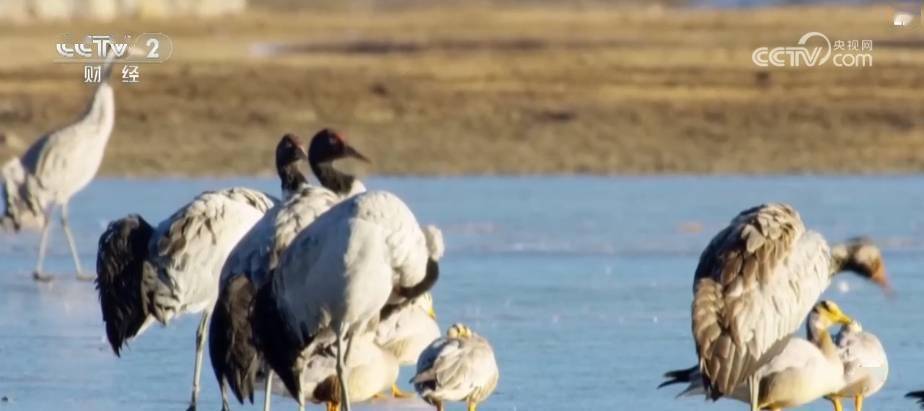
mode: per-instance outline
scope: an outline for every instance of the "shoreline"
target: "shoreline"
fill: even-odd
[[[141,66],[141,83],[129,85],[113,79],[117,102],[116,124],[100,174],[104,176],[148,176],[269,175],[272,171],[272,148],[282,134],[293,131],[306,140],[321,126],[340,130],[375,163],[352,170],[362,175],[704,175],[903,174],[924,173],[924,31],[922,27],[896,29],[887,23],[892,9],[881,6],[822,6],[746,9],[608,8],[586,11],[533,5],[512,10],[457,6],[378,12],[333,10],[286,13],[259,10],[219,20],[180,19],[99,23],[80,22],[0,27],[0,51],[10,58],[0,64],[0,132],[12,137],[0,142],[0,161],[19,154],[42,133],[73,119],[85,105],[89,89],[82,83],[82,65],[51,63],[59,33],[158,31],[171,35],[176,51],[167,63]],[[790,46],[810,30],[824,33],[832,39],[872,39],[874,66],[865,68],[831,67],[762,69],[750,60],[755,47]],[[255,44],[289,45],[297,50],[266,59],[250,53]]]

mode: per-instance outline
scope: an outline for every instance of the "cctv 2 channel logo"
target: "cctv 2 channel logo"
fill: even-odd
[[[105,35],[89,35],[76,42],[69,41],[66,35],[64,41],[56,44],[56,50],[59,57],[58,62],[87,63],[102,63],[110,52],[122,63],[161,63],[170,58],[173,52],[173,42],[169,37],[161,33],[144,33],[136,36],[128,35],[121,36]]]

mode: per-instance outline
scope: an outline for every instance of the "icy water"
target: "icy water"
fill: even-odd
[[[698,255],[711,236],[742,208],[770,200],[791,202],[800,210],[805,221],[834,242],[857,234],[869,234],[884,246],[888,269],[899,294],[891,300],[858,279],[841,276],[827,294],[882,339],[891,360],[891,378],[884,389],[866,402],[868,410],[913,410],[913,403],[901,397],[907,390],[924,388],[924,340],[919,331],[924,319],[924,213],[924,177],[846,178],[742,178],[654,177],[650,178],[532,177],[528,178],[377,178],[366,182],[369,187],[391,190],[407,200],[421,221],[435,223],[444,228],[448,249],[434,297],[441,325],[464,321],[493,342],[501,368],[500,387],[481,410],[613,409],[626,410],[742,410],[745,405],[731,401],[708,404],[699,399],[674,399],[677,388],[655,390],[663,371],[693,365],[695,358],[689,327],[692,274]],[[60,277],[51,285],[35,285],[30,277],[37,235],[0,236],[0,395],[9,398],[0,408],[23,410],[185,410],[189,397],[196,316],[184,317],[165,328],[152,327],[116,359],[106,344],[95,292],[91,284],[76,282],[61,230],[56,227],[46,268]],[[134,211],[158,222],[201,190],[243,185],[277,192],[273,180],[103,180],[97,181],[74,199],[71,212],[85,268],[94,268],[96,242],[107,221]],[[217,410],[221,407],[210,365],[206,362],[199,410]],[[362,409],[421,409],[423,403],[391,400],[358,407]],[[294,402],[278,397],[275,409],[294,409]],[[829,404],[821,401],[803,409],[829,410]],[[402,371],[402,385],[407,380],[409,370]]]

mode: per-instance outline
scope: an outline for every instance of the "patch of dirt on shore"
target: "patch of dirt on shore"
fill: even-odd
[[[42,133],[79,115],[92,88],[82,83],[82,64],[51,64],[59,33],[114,33],[163,32],[173,39],[176,52],[168,63],[141,66],[141,84],[122,84],[116,71],[117,123],[102,170],[107,175],[215,175],[271,173],[273,145],[282,134],[292,131],[306,138],[322,126],[336,127],[375,162],[362,172],[382,174],[679,173],[850,173],[917,172],[924,170],[924,48],[924,29],[897,30],[888,25],[889,8],[791,8],[736,11],[625,9],[568,10],[536,8],[486,10],[458,5],[453,8],[368,13],[334,10],[282,13],[257,10],[242,16],[221,19],[55,24],[0,28],[0,69],[0,157],[12,157]],[[873,68],[758,68],[750,60],[754,47],[792,46],[807,31],[821,31],[833,40],[873,39]]]

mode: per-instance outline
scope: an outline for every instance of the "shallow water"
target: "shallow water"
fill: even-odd
[[[924,341],[916,330],[924,318],[924,280],[919,272],[924,262],[924,219],[919,211],[924,199],[924,177],[833,178],[657,177],[607,178],[582,177],[524,178],[379,178],[368,181],[367,186],[395,191],[409,203],[421,221],[435,223],[444,228],[448,249],[435,293],[436,307],[442,326],[462,320],[491,340],[503,373],[498,391],[480,408],[486,410],[519,410],[566,409],[741,410],[745,405],[730,401],[708,404],[699,399],[673,399],[679,388],[656,390],[662,372],[694,364],[695,358],[689,327],[692,273],[699,253],[712,235],[741,209],[769,200],[792,202],[808,224],[834,241],[865,233],[884,245],[887,266],[899,294],[891,301],[860,280],[842,275],[827,294],[882,339],[891,360],[891,378],[884,389],[866,402],[868,410],[909,410],[914,405],[902,397],[907,390],[924,388]],[[183,317],[166,328],[154,327],[132,343],[119,360],[108,349],[93,286],[74,281],[72,264],[60,229],[56,226],[45,268],[60,277],[50,285],[35,285],[30,277],[38,235],[0,236],[0,356],[0,396],[10,397],[0,408],[31,410],[84,409],[102,410],[185,410],[189,398],[196,316]],[[93,269],[97,239],[107,221],[134,211],[157,222],[201,190],[242,185],[278,192],[273,180],[101,180],[74,198],[70,213],[85,268]],[[199,410],[217,410],[221,405],[207,355]],[[422,408],[422,404],[391,400],[358,409]],[[278,397],[275,409],[295,409],[293,402]],[[819,402],[803,409],[830,410],[829,403]]]

